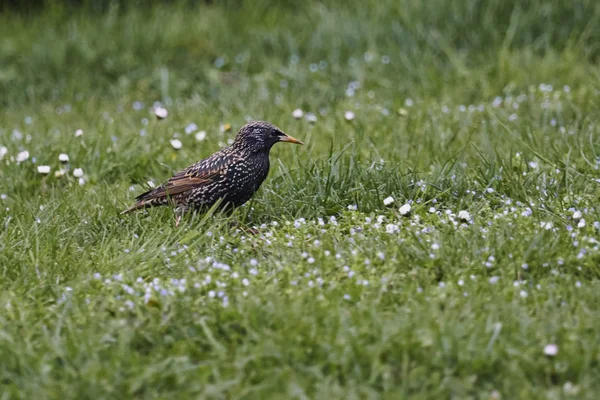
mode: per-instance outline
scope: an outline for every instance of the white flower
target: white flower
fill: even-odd
[[[189,135],[190,134],[194,132],[198,129],[198,126],[194,123],[190,123],[192,124],[188,124],[185,128],[185,133]]]
[[[7,147],[3,146],[0,146],[0,159],[2,159],[8,152],[8,151]]]
[[[69,158],[68,154],[62,153],[60,153],[58,158],[61,163],[65,163],[69,162]]]
[[[306,116],[306,120],[310,123],[316,123],[317,121],[317,116],[313,113],[307,113]]]
[[[431,246],[432,250],[438,250],[440,248],[439,244],[435,243],[434,242]]]
[[[78,180],[79,185],[82,186],[86,183],[85,179],[82,177],[81,176]]]
[[[489,279],[489,283],[492,284],[496,284],[498,282],[499,278],[498,276],[493,276]]]
[[[79,137],[83,136],[83,130],[81,129],[77,129],[75,132],[75,137]]]
[[[394,201],[394,198],[391,196],[388,197],[383,200],[384,205],[387,206],[391,205]]]
[[[46,165],[41,165],[37,167],[38,173],[45,175],[50,173],[51,167]]]
[[[163,119],[167,118],[168,114],[168,112],[166,108],[162,107],[157,107],[153,110],[155,114],[158,119]]]
[[[350,111],[346,111],[344,115],[344,118],[348,121],[354,120],[355,116],[354,112]]]
[[[535,169],[539,168],[538,167],[538,163],[533,161],[530,161],[528,164],[530,168]]]
[[[430,207],[428,211],[430,212],[428,213],[434,213],[436,212],[436,208],[434,207]]]
[[[304,113],[301,109],[297,108],[299,109],[295,109],[292,113],[293,118],[298,119],[302,118],[304,114]]]
[[[553,227],[553,223],[551,222],[541,222],[540,224],[541,228],[548,230],[551,230]]]
[[[578,220],[582,218],[582,212],[578,210],[575,210],[573,214],[573,218],[574,220]]]
[[[399,208],[399,212],[402,216],[406,216],[411,213],[411,208],[410,204],[407,203],[405,204]]]
[[[84,173],[82,168],[76,168],[73,172],[73,176],[77,178],[79,178],[83,177]]]
[[[543,350],[545,355],[552,356],[554,356],[558,354],[558,346],[555,344],[548,344],[546,345],[545,345]]]
[[[170,142],[172,147],[176,150],[180,150],[182,147],[182,142],[178,139],[171,139],[171,141]]]
[[[392,234],[398,232],[399,230],[398,226],[394,224],[387,224],[386,227],[386,232],[390,234]]]
[[[30,155],[28,151],[26,150],[18,153],[16,159],[17,163],[20,163],[26,161],[29,157]]]
[[[66,174],[66,170],[61,168],[61,169],[55,171],[54,176],[56,177],[60,177]]]
[[[459,219],[465,222],[469,222],[471,219],[471,217],[468,211],[464,210],[460,210],[462,211],[459,211],[458,216]]]
[[[577,226],[578,228],[582,228],[585,227],[586,223],[585,219],[581,219],[578,223]]]
[[[357,209],[357,205],[353,204],[355,205],[349,205],[348,204],[347,209],[351,211],[356,211]]]
[[[197,141],[201,141],[205,140],[206,136],[206,131],[200,131],[196,133],[195,137]]]

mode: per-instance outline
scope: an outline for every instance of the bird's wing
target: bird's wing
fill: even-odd
[[[140,195],[136,199],[137,202],[148,202],[152,200],[174,196],[216,181],[222,177],[225,170],[231,161],[229,157],[216,157],[212,156],[199,162],[176,174],[164,184]]]

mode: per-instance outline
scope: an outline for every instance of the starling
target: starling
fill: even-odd
[[[135,204],[120,214],[125,214],[138,209],[173,204],[176,208],[178,226],[182,214],[188,210],[192,209],[196,210],[207,209],[220,201],[220,207],[237,207],[248,201],[258,189],[267,176],[269,169],[269,151],[276,142],[304,143],[282,132],[278,127],[270,123],[261,121],[254,121],[243,126],[237,134],[233,144],[177,173],[165,183],[138,196]]]

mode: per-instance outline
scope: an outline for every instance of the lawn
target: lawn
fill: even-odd
[[[213,399],[596,399],[600,394],[600,44],[600,4],[593,0],[491,0],[255,2],[88,2],[77,6],[44,5],[30,10],[5,9],[0,15],[0,399],[208,398]],[[271,172],[254,199],[230,215],[213,212],[187,215],[176,228],[173,210],[165,207],[119,216],[139,193],[230,143],[239,127],[251,119],[269,120],[307,145],[276,145],[271,152]],[[168,109],[167,119],[155,118],[157,105]]]

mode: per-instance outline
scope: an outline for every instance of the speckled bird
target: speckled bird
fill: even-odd
[[[166,205],[172,205],[176,206],[177,226],[183,213],[191,209],[207,209],[219,202],[222,207],[232,206],[237,207],[248,201],[258,189],[267,176],[269,169],[269,151],[276,142],[304,143],[286,134],[280,129],[271,123],[260,121],[254,121],[243,126],[237,134],[233,144],[177,173],[165,183],[136,197],[136,203],[121,213],[123,214],[145,208]]]

